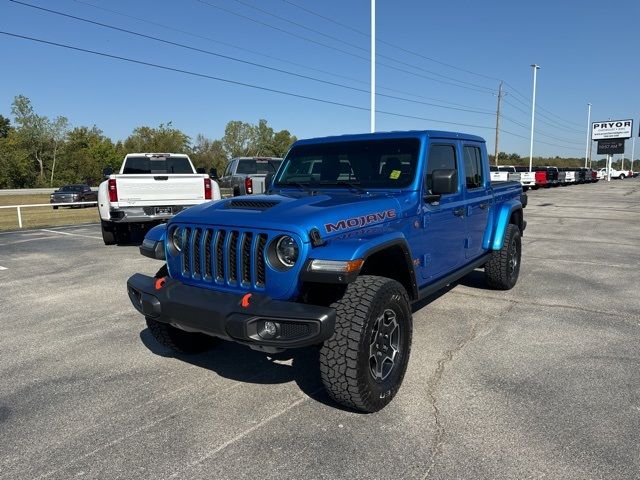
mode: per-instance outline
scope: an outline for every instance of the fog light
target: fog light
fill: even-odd
[[[259,336],[264,339],[271,339],[275,338],[278,332],[279,328],[279,324],[275,322],[270,321],[266,321],[262,323],[261,327],[258,332]]]

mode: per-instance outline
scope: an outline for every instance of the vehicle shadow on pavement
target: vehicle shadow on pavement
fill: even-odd
[[[164,357],[175,358],[195,366],[214,372],[222,377],[245,383],[262,384],[280,384],[294,381],[301,391],[317,402],[346,411],[350,410],[335,403],[324,391],[319,370],[319,348],[311,347],[295,349],[276,354],[268,354],[252,350],[247,346],[225,341],[220,341],[209,351],[199,354],[191,355],[175,353],[157,343],[147,328],[140,332],[140,338],[142,342],[152,353]]]
[[[457,281],[456,283],[460,285],[476,289],[485,290],[492,290],[487,284],[485,279],[485,275],[483,270],[474,270],[468,274]]]

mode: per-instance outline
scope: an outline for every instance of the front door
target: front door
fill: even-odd
[[[460,178],[458,142],[448,142],[434,143],[430,145],[427,161],[426,172],[423,184],[422,226],[421,237],[422,257],[421,261],[422,277],[430,282],[451,272],[464,262],[464,243],[466,235],[464,201]],[[425,196],[430,193],[432,172],[438,169],[454,169],[458,171],[458,187],[457,192],[440,196],[439,202],[430,203],[425,200]]]
[[[491,206],[492,198],[486,173],[483,168],[482,148],[480,144],[466,141],[463,145],[464,169],[464,179],[463,183],[466,191],[466,225],[465,258],[470,259],[477,257],[483,253],[482,245],[487,228]]]

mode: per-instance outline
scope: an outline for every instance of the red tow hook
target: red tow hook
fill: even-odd
[[[248,308],[250,304],[250,298],[252,297],[252,293],[248,293],[244,295],[241,301],[241,306],[244,308]]]
[[[163,288],[166,283],[166,277],[164,277],[156,279],[155,284],[155,289],[157,290],[161,290],[159,289]]]

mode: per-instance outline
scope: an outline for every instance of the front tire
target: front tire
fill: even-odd
[[[499,290],[508,290],[514,287],[517,282],[519,274],[521,261],[521,236],[519,228],[513,224],[508,224],[503,246],[499,251],[493,251],[489,260],[485,265],[485,278],[489,287]]]
[[[320,370],[323,383],[330,397],[341,405],[365,412],[374,412],[383,408],[393,399],[400,387],[406,371],[410,352],[412,332],[412,317],[407,292],[401,284],[389,278],[374,276],[361,276],[348,286],[343,297],[332,305],[337,311],[335,330],[331,338],[324,342],[320,352]]]
[[[619,177],[620,180],[624,180],[625,176],[624,174],[621,174]]]

